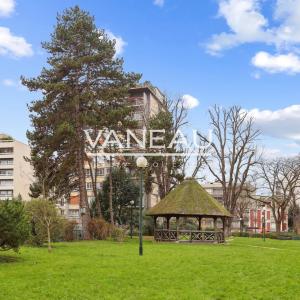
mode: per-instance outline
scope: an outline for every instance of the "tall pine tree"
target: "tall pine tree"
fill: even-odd
[[[94,19],[89,13],[76,6],[65,10],[62,14],[57,16],[57,23],[49,41],[41,44],[48,53],[47,67],[43,68],[39,77],[27,79],[22,77],[23,84],[28,87],[30,91],[40,91],[43,95],[42,99],[34,101],[29,105],[30,116],[33,129],[27,134],[32,148],[32,156],[31,160],[38,178],[43,177],[43,172],[50,167],[51,171],[51,182],[48,183],[47,187],[62,197],[60,190],[64,191],[65,196],[69,196],[70,187],[78,189],[80,197],[80,204],[82,220],[84,239],[90,238],[87,228],[90,217],[85,180],[85,164],[86,158],[84,129],[108,127],[114,127],[121,121],[124,127],[132,110],[126,104],[126,98],[128,89],[136,85],[140,78],[140,74],[123,72],[123,59],[116,58],[115,41],[110,40],[103,30],[96,27]]]

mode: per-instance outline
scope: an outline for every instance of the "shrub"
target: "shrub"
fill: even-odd
[[[64,228],[64,240],[67,241],[73,241],[75,239],[74,235],[74,231],[77,224],[76,221],[66,221]]]
[[[100,218],[94,218],[89,222],[88,227],[89,232],[94,239],[103,240],[107,239],[109,237],[110,233],[110,224],[105,221],[104,219]]]
[[[23,244],[29,235],[30,227],[24,209],[24,205],[20,201],[12,200],[6,200],[4,201],[0,201],[0,250],[6,250],[13,249],[14,251],[18,251],[19,247]]]
[[[127,229],[122,227],[118,227],[114,226],[111,231],[111,236],[112,240],[119,242],[123,242],[124,241],[127,234]]]

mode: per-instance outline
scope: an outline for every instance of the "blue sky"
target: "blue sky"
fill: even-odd
[[[189,111],[189,121],[194,128],[207,130],[207,109],[214,104],[225,106],[240,105],[256,117],[258,126],[264,133],[261,143],[266,149],[267,155],[292,154],[300,152],[300,94],[299,90],[300,62],[298,45],[300,45],[300,0],[294,0],[164,0],[87,0],[83,1],[63,0],[46,0],[40,1],[26,0],[0,0],[0,132],[6,132],[21,140],[26,141],[25,134],[30,125],[26,105],[36,96],[27,92],[18,82],[21,75],[29,77],[37,75],[45,63],[47,55],[41,48],[40,42],[48,40],[55,24],[56,14],[66,8],[77,4],[95,16],[97,26],[105,29],[118,38],[120,54],[124,57],[126,70],[143,73],[143,80],[148,80],[170,95],[190,95],[199,100],[199,105]]]

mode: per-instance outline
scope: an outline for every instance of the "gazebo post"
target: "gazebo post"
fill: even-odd
[[[179,216],[176,216],[176,238],[178,241],[179,235]]]
[[[156,228],[157,223],[156,225],[157,220],[157,216],[154,216],[154,231]]]
[[[217,229],[217,217],[215,217],[213,218],[214,222],[214,233],[215,231],[214,235],[214,239],[217,243],[218,242]]]
[[[201,227],[202,223],[201,225],[202,221],[202,217],[198,217],[198,230],[201,231],[202,229],[202,225]]]
[[[217,217],[212,218],[214,219],[214,231],[217,231]]]
[[[168,216],[166,217],[167,223],[167,228],[169,231],[169,225],[170,217]]]

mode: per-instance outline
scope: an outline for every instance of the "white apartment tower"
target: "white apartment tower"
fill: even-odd
[[[33,180],[33,170],[29,162],[25,161],[24,157],[30,157],[30,150],[29,146],[21,142],[20,142],[5,134],[0,134],[0,200],[12,199],[21,196],[23,200],[29,200],[29,187]]]

